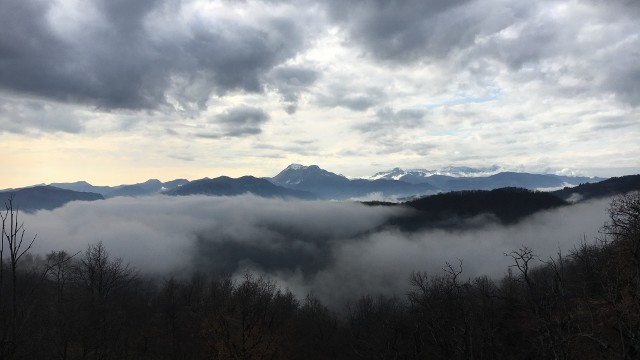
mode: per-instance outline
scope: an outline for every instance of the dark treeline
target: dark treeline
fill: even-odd
[[[569,203],[547,192],[536,191],[520,188],[509,187],[490,190],[473,190],[455,191],[427,196],[402,203],[393,203],[376,201],[364,202],[364,204],[371,206],[400,206],[413,210],[402,215],[389,220],[385,226],[393,226],[405,231],[417,231],[423,229],[443,228],[456,229],[473,226],[475,222],[463,221],[479,216],[491,216],[493,221],[506,225],[514,224],[529,216],[542,211],[569,205]],[[483,225],[487,222],[479,221],[476,226]]]
[[[311,295],[301,300],[267,278],[246,274],[240,281],[218,274],[193,273],[189,278],[152,279],[110,256],[103,243],[89,245],[85,251],[74,255],[56,250],[42,259],[27,254],[32,238],[26,237],[13,209],[3,212],[2,259],[0,278],[0,359],[631,359],[640,357],[640,192],[614,199],[610,208],[610,221],[603,226],[603,238],[577,245],[572,252],[541,260],[526,246],[506,254],[514,262],[503,279],[495,280],[486,277],[464,278],[464,261],[446,263],[440,274],[417,272],[408,277],[411,290],[396,297],[364,296],[344,305],[343,311],[332,311]]]

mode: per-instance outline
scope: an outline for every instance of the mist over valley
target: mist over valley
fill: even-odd
[[[584,239],[593,240],[607,218],[606,209],[611,199],[606,198],[534,213],[517,221],[502,222],[497,215],[490,213],[449,216],[446,223],[425,221],[425,227],[403,226],[403,221],[416,222],[416,210],[407,206],[374,206],[353,202],[317,201],[265,198],[252,195],[229,197],[213,197],[200,195],[180,197],[157,195],[138,198],[118,197],[96,202],[73,202],[52,211],[40,211],[22,216],[30,232],[40,234],[32,252],[42,255],[54,250],[64,250],[70,253],[84,250],[88,244],[102,242],[111,253],[146,273],[162,277],[172,276],[185,277],[196,271],[218,275],[229,273],[239,277],[247,271],[267,275],[302,298],[311,292],[327,303],[339,307],[346,301],[367,293],[397,295],[407,291],[409,275],[414,271],[440,273],[446,262],[463,261],[464,277],[487,275],[497,279],[504,275],[511,260],[503,254],[523,246],[530,246],[543,260],[562,250],[565,254]]]

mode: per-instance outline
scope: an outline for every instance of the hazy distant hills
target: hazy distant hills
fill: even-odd
[[[234,196],[248,193],[263,197],[276,197],[306,199],[314,199],[317,197],[311,193],[302,191],[289,189],[275,185],[264,179],[257,178],[252,176],[245,176],[235,179],[225,176],[212,179],[206,178],[193,181],[175,188],[164,193],[168,195],[195,195]]]
[[[349,179],[342,175],[336,174],[320,168],[317,165],[305,166],[298,164],[292,164],[275,176],[269,180],[276,185],[291,189],[306,191],[313,193],[324,199],[330,199],[341,200],[364,197],[373,193],[377,193],[387,196],[405,197],[410,196],[432,194],[438,192],[438,189],[429,183],[413,184],[402,181],[386,179],[367,180],[365,179]]]
[[[20,211],[31,212],[42,209],[49,210],[62,206],[71,201],[91,201],[104,199],[103,195],[87,192],[81,192],[58,188],[44,185],[11,190],[0,192],[0,204],[6,204],[13,193],[14,195],[14,209],[19,209]]]
[[[121,196],[139,196],[150,195],[171,190],[179,186],[189,183],[189,181],[185,179],[178,179],[166,182],[162,182],[156,179],[151,179],[146,182],[128,185],[110,186],[94,186],[85,181],[81,181],[70,183],[53,183],[49,185],[59,188],[84,192],[91,192],[100,194],[106,198]]]

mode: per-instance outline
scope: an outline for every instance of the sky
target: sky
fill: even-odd
[[[55,182],[85,180],[95,185],[112,185],[162,179],[252,175],[272,176],[291,163],[313,164],[352,177],[369,176],[392,167],[436,169],[447,166],[497,166],[522,171],[607,176],[640,173],[640,2],[632,0],[519,1],[499,0],[303,0],[225,1],[205,0],[0,0],[0,188]]]

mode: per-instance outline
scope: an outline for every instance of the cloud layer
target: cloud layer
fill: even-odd
[[[565,254],[584,238],[591,241],[606,218],[607,200],[577,205],[539,214],[513,226],[500,226],[483,217],[472,220],[478,225],[463,231],[434,230],[415,233],[404,233],[394,229],[380,227],[389,217],[401,215],[404,210],[399,208],[369,207],[354,203],[295,201],[257,198],[252,196],[217,198],[195,196],[180,197],[116,198],[92,203],[76,202],[54,211],[42,211],[23,217],[29,233],[39,234],[33,251],[40,254],[62,249],[72,253],[86,248],[87,244],[102,241],[110,252],[145,272],[162,275],[187,273],[196,270],[217,274],[228,273],[239,275],[248,270],[267,274],[302,297],[311,291],[327,303],[337,304],[363,293],[399,294],[407,290],[409,274],[413,271],[426,271],[432,274],[439,274],[446,261],[455,263],[461,258],[465,277],[488,275],[498,278],[506,272],[510,260],[502,254],[527,245],[543,260],[561,250]]]

